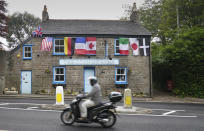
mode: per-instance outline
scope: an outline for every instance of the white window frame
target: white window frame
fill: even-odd
[[[65,67],[53,67],[53,84],[65,84],[66,83],[65,79],[66,81]],[[58,81],[55,79],[57,75],[60,76],[64,76],[64,80],[60,80]],[[63,74],[57,74],[57,69],[63,69]]]
[[[23,46],[23,59],[32,59],[32,46],[30,45],[27,45]],[[29,52],[27,48],[30,48],[30,50]],[[30,56],[27,55],[30,54]]]
[[[115,84],[127,84],[127,67],[116,67],[115,70]],[[122,70],[120,69],[124,69],[124,74],[118,74],[118,70]],[[117,77],[118,76],[124,77],[124,79],[123,80],[119,80],[118,82]]]
[[[64,40],[63,38],[57,38],[55,39],[54,40],[54,50],[53,55],[65,55],[64,50],[64,49],[63,50],[62,52],[56,52],[56,47],[57,47],[61,48],[65,48],[64,45]],[[56,41],[58,41],[60,42],[58,43],[62,43],[59,41],[62,41],[63,41],[63,44],[61,45],[56,45]],[[59,50],[60,50],[60,49],[59,48]]]

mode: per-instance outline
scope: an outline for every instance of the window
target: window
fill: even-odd
[[[115,46],[114,51],[115,49],[115,55],[120,55],[119,48],[119,39],[115,39]]]
[[[116,67],[115,72],[115,84],[127,84],[127,67]]]
[[[32,45],[24,45],[23,48],[23,59],[32,59]]]
[[[65,84],[66,83],[65,80],[65,67],[53,67],[53,84]]]
[[[64,39],[63,38],[61,39],[55,39],[54,42],[54,47],[53,50],[54,48],[53,55],[64,55]]]

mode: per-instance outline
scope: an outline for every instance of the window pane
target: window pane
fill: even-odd
[[[59,52],[59,47],[57,46],[55,46],[55,52]]]
[[[64,74],[64,69],[62,68],[60,68],[60,74]]]
[[[59,68],[56,68],[56,74],[59,74],[60,73]]]
[[[121,74],[125,74],[125,69],[121,69]]]
[[[59,75],[56,75],[55,77],[55,81],[59,81],[60,79]]]
[[[55,45],[59,45],[59,40],[55,40]]]
[[[25,53],[25,57],[28,57],[28,55],[29,54]]]
[[[31,47],[27,47],[27,51],[31,51]]]
[[[119,40],[116,40],[116,47],[119,46]]]
[[[116,47],[116,53],[121,53],[119,51],[119,47]]]
[[[120,75],[117,75],[116,77],[116,81],[120,81]]]
[[[121,70],[119,69],[117,69],[117,74],[121,74]]]
[[[60,81],[64,81],[64,75],[60,75]]]
[[[60,40],[60,45],[63,45],[64,47],[64,40]]]
[[[125,75],[122,75],[121,77],[121,81],[125,81]]]
[[[27,53],[29,58],[30,56],[31,58],[31,53]]]
[[[64,53],[64,47],[60,47],[59,51],[60,53]]]

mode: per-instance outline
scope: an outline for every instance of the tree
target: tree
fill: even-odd
[[[17,12],[10,16],[9,15],[8,30],[7,41],[15,43],[13,46],[14,46],[18,43],[22,42],[25,38],[32,34],[32,31],[38,26],[41,21],[40,18],[38,18],[31,14],[27,12],[21,13],[20,13]]]
[[[138,9],[140,21],[142,25],[148,29],[152,34],[152,38],[156,37],[160,38],[162,44],[168,44],[172,42],[173,40],[179,36],[179,30],[191,28],[194,26],[203,27],[204,25],[204,1],[202,0],[145,0],[145,3]],[[123,20],[128,20],[131,13],[131,6],[127,6],[125,10],[126,16],[121,18]]]
[[[162,12],[161,11],[161,3],[159,0],[158,2],[154,0],[145,0],[145,3],[139,8],[138,13],[139,11],[139,16],[141,24],[145,27],[152,33],[152,37],[154,38],[155,37],[160,37],[158,38],[163,39],[161,35],[159,33],[159,29],[158,29],[161,19]]]
[[[8,19],[6,15],[4,14],[8,11],[6,10],[7,2],[6,4],[5,0],[0,0],[0,37],[4,37],[5,39],[7,32],[7,21]]]
[[[168,68],[168,72],[171,72],[171,75],[175,85],[174,93],[180,95],[187,96],[200,97],[204,98],[204,63],[203,65],[204,59],[204,51],[203,53],[204,47],[203,43],[204,35],[204,28],[197,27],[193,27],[193,28],[183,31],[181,31],[179,38],[175,39],[172,43],[172,44],[167,45],[163,51],[163,56],[165,60],[164,64],[165,62]]]

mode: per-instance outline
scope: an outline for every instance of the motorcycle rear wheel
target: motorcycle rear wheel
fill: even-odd
[[[72,125],[74,123],[75,117],[71,110],[66,110],[62,112],[61,115],[61,121],[66,125]]]
[[[101,125],[106,128],[110,128],[111,127],[115,124],[117,119],[114,113],[110,111],[109,111],[105,112],[105,113],[107,117],[106,117],[102,119],[106,119],[109,121],[105,122],[102,122]]]

